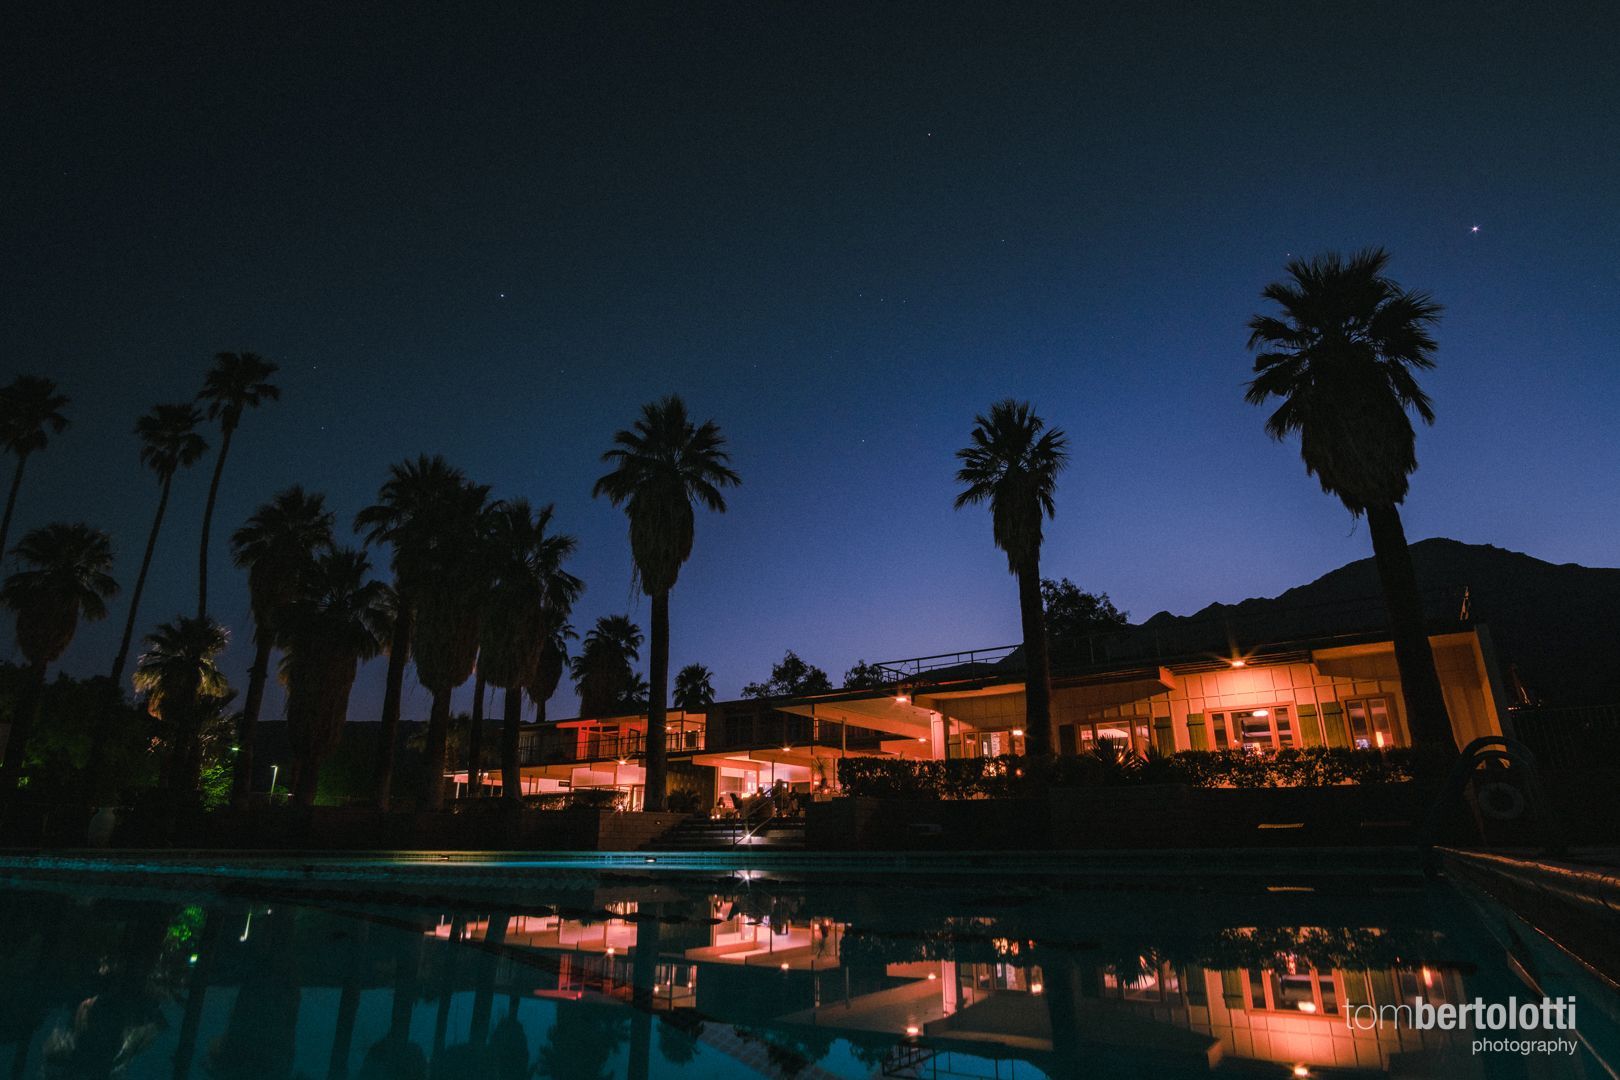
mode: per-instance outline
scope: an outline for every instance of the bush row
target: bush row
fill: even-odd
[[[1047,788],[1075,788],[1174,783],[1207,788],[1319,787],[1346,784],[1377,784],[1410,780],[1414,772],[1414,757],[1409,749],[1368,750],[1318,747],[1263,753],[1241,750],[1183,752],[1168,756],[1152,753],[1143,758],[1105,746],[1089,753],[1040,759],[1014,756],[927,761],[869,757],[846,758],[839,762],[838,779],[846,795],[941,799],[1003,798],[1030,795]]]

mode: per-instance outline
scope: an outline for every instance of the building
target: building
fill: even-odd
[[[1054,647],[1052,715],[1058,752],[1083,753],[1106,742],[1136,753],[1327,746],[1381,748],[1411,744],[1393,649],[1377,600],[1305,609],[1246,612],[1240,607],[1210,618],[1126,628]],[[933,760],[1024,752],[1025,693],[1021,648],[1011,646],[881,664],[891,681],[882,686],[783,699],[719,701],[704,715],[671,710],[667,729],[672,790],[690,790],[709,807],[730,793],[749,793],[784,782],[806,795],[836,790],[838,760],[862,754]],[[608,787],[623,791],[639,807],[647,717],[638,714],[529,725],[521,739],[525,794]],[[1457,742],[1503,732],[1507,705],[1487,628],[1472,622],[1464,597],[1430,599],[1430,639]]]

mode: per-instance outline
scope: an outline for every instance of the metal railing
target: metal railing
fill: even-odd
[[[1620,770],[1620,704],[1571,707],[1521,707],[1510,711],[1511,725],[1518,739],[1532,750],[1543,769],[1584,771],[1601,770]]]
[[[520,743],[520,762],[526,766],[614,761],[626,761],[643,757],[646,747],[645,737],[640,731],[618,734],[580,733],[576,728],[525,733]],[[706,733],[700,729],[667,731],[666,736],[666,753],[704,750]]]
[[[1089,634],[1075,640],[1053,639],[1051,659],[1054,669],[1091,667],[1117,663],[1149,663],[1201,657],[1231,657],[1276,644],[1352,637],[1388,628],[1388,611],[1382,595],[1277,607],[1246,603],[1223,607],[1211,614],[1197,617],[1152,619],[1142,624]],[[958,667],[962,678],[1023,671],[1017,645],[988,648],[881,662],[876,665],[898,684],[939,677]],[[1464,586],[1421,590],[1420,597],[1426,622],[1433,632],[1457,628],[1471,623],[1473,599]]]

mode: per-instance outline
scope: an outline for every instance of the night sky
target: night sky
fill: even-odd
[[[1409,538],[1443,535],[1596,566],[1620,564],[1620,64],[1620,9],[1611,4],[1293,4],[1123,4],[1038,16],[1009,5],[440,5],[365,19],[346,6],[217,5],[157,16],[142,5],[12,5],[4,17],[0,277],[4,368],[50,375],[73,397],[71,430],[30,463],[13,534],[53,519],[84,519],[113,532],[127,597],[157,494],[130,429],[139,411],[194,395],[216,350],[256,350],[281,364],[282,402],[246,416],[233,448],[215,526],[214,613],[237,630],[227,667],[240,680],[250,657],[244,576],[230,568],[224,538],[272,492],[295,481],[327,493],[345,528],[397,459],[439,452],[502,495],[555,502],[588,588],[573,622],[649,606],[633,593],[624,516],[588,493],[611,435],[648,399],[673,391],[723,427],[743,480],[725,516],[705,515],[672,601],[672,663],[706,662],[729,697],[791,647],[838,678],[852,662],[1008,643],[1019,637],[1015,592],[983,508],[952,512],[954,459],[978,411],[1004,395],[1029,399],[1073,441],[1043,564],[1141,617],[1278,592],[1370,552],[1369,539],[1243,402],[1245,322],[1289,256],[1387,245],[1394,275],[1445,303],[1439,368],[1424,379],[1438,409],[1405,510]],[[190,609],[209,460],[180,476],[140,628]],[[106,669],[126,610],[83,630],[64,662],[76,674]],[[350,717],[375,716],[381,662],[363,670]],[[406,716],[425,716],[429,696],[410,678]],[[566,683],[551,715],[574,708]]]

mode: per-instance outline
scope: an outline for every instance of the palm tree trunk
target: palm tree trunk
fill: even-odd
[[[268,667],[273,647],[270,630],[264,627],[255,627],[257,636],[254,662],[250,669],[243,709],[238,719],[237,738],[237,754],[233,779],[232,807],[239,810],[247,808],[251,794],[254,766],[254,741],[256,737],[256,725],[268,676]]]
[[[663,590],[651,598],[651,618],[649,672],[649,699],[647,737],[645,753],[645,781],[642,810],[656,812],[665,810],[667,777],[666,710],[669,658],[669,591]]]
[[[413,612],[405,597],[401,593],[391,645],[380,724],[378,752],[375,774],[374,803],[379,810],[387,811],[390,805],[404,676],[409,657],[413,631]]]
[[[138,574],[131,596],[129,612],[111,672],[111,678],[115,685],[120,683],[129,652],[138,615],[139,607],[172,487],[172,476],[164,478],[159,500]]]
[[[503,796],[515,803],[521,799],[521,767],[519,751],[519,739],[521,723],[522,689],[516,686],[507,688],[505,692],[502,737],[502,774]]]
[[[45,684],[46,666],[43,662],[32,666],[26,689],[13,714],[3,756],[0,760],[0,803],[7,801],[15,795],[23,763],[27,743],[42,700]]]
[[[220,908],[205,909],[203,930],[199,938],[196,961],[191,967],[187,983],[186,999],[174,1057],[173,1076],[176,1080],[188,1080],[195,1054],[207,992],[209,988],[213,961],[220,934],[220,924],[225,914]]]
[[[444,776],[447,760],[447,748],[451,706],[450,693],[446,691],[433,693],[429,723],[425,739],[422,788],[422,801],[425,809],[437,812],[443,808],[445,792]]]
[[[474,695],[470,715],[467,745],[468,777],[468,796],[475,798],[479,796],[482,784],[481,771],[484,701],[486,690],[486,679],[480,670],[475,676]]]
[[[1051,716],[1051,677],[1038,560],[1017,574],[1026,669],[1026,704],[1025,741],[1026,753],[1037,756],[1050,755],[1053,751]]]
[[[1425,623],[1422,601],[1398,509],[1393,506],[1367,507],[1368,523],[1383,595],[1388,611],[1395,655],[1412,744],[1455,754],[1457,745],[1444,700]]]
[[[313,806],[318,789],[319,769],[319,760],[311,756],[297,760],[295,767],[297,774],[295,780],[295,797],[298,805],[305,807]]]
[[[211,525],[222,475],[234,431],[231,427],[223,426],[222,438],[214,472],[211,480],[202,523],[199,562],[199,598],[197,615],[199,619],[206,617],[207,612],[208,556]]]
[[[13,516],[15,504],[22,479],[27,457],[26,453],[18,456],[18,460],[14,473],[14,477],[7,499],[3,516],[0,520],[0,559],[3,559],[7,551],[6,545]]]

